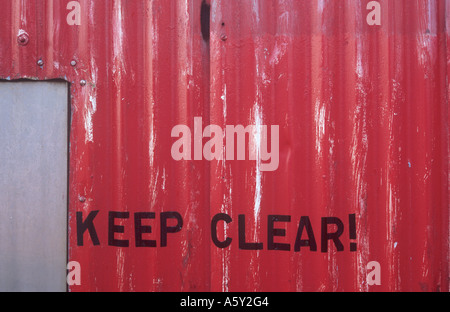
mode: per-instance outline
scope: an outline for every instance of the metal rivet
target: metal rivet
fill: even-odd
[[[74,60],[72,60],[70,64],[72,65],[70,66],[76,66],[77,64],[78,63]]]
[[[224,41],[228,40],[227,39],[227,35],[226,34],[222,34],[221,36],[221,40]]]
[[[81,80],[80,83],[81,86],[85,86],[86,85],[86,81],[85,80]]]
[[[39,66],[43,66],[44,64],[43,60],[41,59],[37,61],[37,65]]]
[[[79,200],[82,204],[83,203],[86,201],[86,198],[83,196],[79,196]]]
[[[29,38],[28,34],[24,33],[20,33],[22,34],[18,35],[17,40],[18,43],[23,46],[27,45],[29,41]]]

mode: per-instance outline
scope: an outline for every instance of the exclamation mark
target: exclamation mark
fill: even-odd
[[[357,236],[356,229],[356,215],[354,214],[350,214],[349,217],[349,231],[350,239],[352,240],[356,240]],[[357,251],[357,243],[355,242],[351,242],[350,245],[350,251],[353,252]]]

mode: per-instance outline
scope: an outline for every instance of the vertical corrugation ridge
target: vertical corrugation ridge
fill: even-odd
[[[450,81],[449,77],[450,73],[450,0],[445,0],[445,28],[446,58],[447,65],[446,67],[445,78],[446,96],[447,94],[445,109],[447,110],[447,114],[443,123],[444,125],[444,133],[447,143],[447,147],[444,153],[447,157],[447,194],[446,198],[448,207],[450,204],[450,142],[449,138],[450,112],[448,105],[450,98]],[[449,233],[450,225],[450,215],[448,210],[444,210],[442,221],[442,228],[445,229],[443,243],[441,246],[443,249],[441,260],[445,267],[442,271],[441,278],[442,282],[441,286],[443,291],[449,291],[450,287],[450,247],[450,237]],[[448,252],[445,252],[446,248]]]

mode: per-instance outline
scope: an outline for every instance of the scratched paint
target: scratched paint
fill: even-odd
[[[11,1],[4,2],[0,15],[0,67],[0,79],[66,80],[71,83],[70,169],[69,174],[69,258],[82,264],[82,286],[71,286],[70,291],[428,291],[449,291],[449,187],[448,86],[449,56],[448,39],[450,0],[381,0],[382,25],[369,27],[366,22],[368,0],[355,1],[295,0],[207,0],[204,5],[210,5],[210,34],[202,34],[201,15],[202,0],[108,1],[81,0],[81,25],[67,25],[67,1]],[[280,125],[280,167],[274,172],[262,172],[254,161],[175,162],[171,157],[171,127],[184,123],[192,129],[195,116],[202,116],[204,123],[219,125]],[[356,214],[357,252],[350,252],[347,228],[342,236],[344,251],[313,252],[303,246],[300,252],[292,251],[300,217],[309,216],[320,244],[320,219],[333,216],[346,220],[349,214]],[[156,212],[151,236],[160,244],[159,213],[177,210],[184,220],[183,230],[170,236],[167,248],[135,248],[132,213],[144,211]],[[289,215],[292,222],[276,224],[286,230],[286,237],[277,237],[278,241],[292,244],[290,252],[267,250],[267,215]],[[85,232],[85,245],[77,246],[76,212],[100,211],[94,222],[101,246],[95,246]],[[130,248],[108,246],[108,211],[130,212],[130,218],[115,220],[125,230],[116,237],[130,240]],[[218,212],[233,217],[233,223],[218,223],[218,238],[234,238],[229,248],[218,248],[211,243],[211,218]],[[263,250],[239,250],[238,215],[244,213],[247,239],[264,242]],[[366,280],[368,262],[379,261],[382,279],[381,286],[369,286]],[[27,45],[19,45],[16,37],[25,33],[30,37]],[[261,132],[254,132],[255,142],[261,141]],[[41,58],[44,66],[36,65]]]

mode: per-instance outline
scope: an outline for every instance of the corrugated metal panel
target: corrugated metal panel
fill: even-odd
[[[448,143],[445,56],[445,3],[441,1],[382,1],[382,25],[374,28],[366,23],[366,1],[216,1],[213,7],[212,67],[212,123],[227,124],[280,124],[280,167],[275,173],[260,173],[254,164],[231,163],[212,171],[212,191],[212,209],[233,214],[246,213],[255,240],[266,241],[265,216],[272,214],[292,215],[292,224],[288,228],[291,245],[295,239],[296,223],[303,216],[310,216],[316,235],[320,237],[321,217],[336,216],[346,221],[348,214],[356,214],[358,253],[349,252],[349,240],[344,239],[344,252],[312,253],[307,249],[297,253],[252,252],[240,253],[236,247],[223,251],[213,249],[216,280],[225,275],[226,281],[212,285],[218,290],[248,289],[255,290],[368,290],[365,264],[374,260],[381,264],[384,290],[435,290],[448,287],[448,226],[447,149]],[[242,273],[242,263],[251,263],[250,268]],[[228,38],[225,43],[219,38],[225,32]]]
[[[449,289],[449,226],[448,61],[448,0],[396,1],[381,0],[381,26],[369,26],[366,21],[368,1],[280,0],[254,1],[211,0],[210,36],[201,33],[201,0],[181,1],[80,1],[81,25],[67,25],[67,1],[3,1],[0,16],[0,79],[63,79],[71,82],[72,113],[70,142],[69,259],[80,262],[82,271],[81,286],[70,286],[73,291],[119,290],[124,291],[262,291],[432,291]],[[280,161],[277,171],[261,171],[255,161],[174,161],[171,156],[171,128],[182,123],[193,129],[195,116],[203,117],[203,125],[280,125]],[[322,252],[322,222],[325,217],[336,217],[344,222],[343,252],[330,242],[328,252]],[[293,249],[301,216],[310,217],[318,251],[303,246],[299,252]],[[268,250],[268,215],[290,216],[290,222],[274,222],[275,228],[286,229],[285,237],[275,236],[275,242],[290,243],[290,251]],[[135,212],[155,212],[154,219],[144,219],[141,224],[152,225],[152,233],[143,233],[144,239],[154,239],[157,247],[135,247]],[[168,234],[167,247],[161,247],[161,212],[177,211],[183,219],[182,231]],[[229,248],[217,248],[211,241],[211,217],[226,212],[234,221],[217,225],[221,240],[224,232],[233,239]],[[77,234],[77,215],[83,221],[98,210],[93,222],[100,244],[96,246],[86,230],[82,247]],[[110,246],[108,242],[109,212],[129,212],[113,220],[119,227],[114,238],[129,241],[129,247]],[[245,215],[245,234],[248,242],[263,242],[263,250],[243,250],[239,248],[239,215]],[[381,266],[381,286],[368,286],[366,264],[377,260]],[[350,236],[349,219],[354,213],[356,220],[356,238]],[[357,244],[356,252],[350,250],[352,242]],[[168,220],[169,226],[175,226],[175,220]]]

